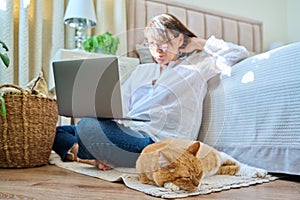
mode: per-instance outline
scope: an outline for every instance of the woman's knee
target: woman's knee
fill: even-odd
[[[76,127],[73,125],[68,125],[64,126],[58,126],[56,127],[56,131],[57,135],[59,133],[66,133],[70,134],[75,135],[76,131]]]
[[[101,131],[101,127],[100,127],[97,119],[95,118],[83,118],[78,122],[77,127],[77,131],[79,135],[92,134],[98,133],[104,131]]]
[[[104,132],[102,127],[100,126],[99,121],[95,118],[83,118],[78,122],[77,129],[78,136],[83,142],[87,142],[88,144],[106,140],[106,136]]]

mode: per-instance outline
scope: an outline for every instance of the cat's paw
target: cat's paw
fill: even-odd
[[[264,169],[252,167],[245,165],[243,166],[242,166],[238,174],[245,176],[254,177],[262,178],[267,177],[265,176],[269,173]]]
[[[173,191],[179,191],[180,189],[181,188],[176,185],[170,182],[164,184],[164,188],[171,189]]]
[[[256,177],[263,178],[267,176],[268,172],[264,169],[259,168],[255,168],[256,171],[255,176]]]

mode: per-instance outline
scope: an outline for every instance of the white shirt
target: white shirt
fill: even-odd
[[[213,36],[207,40],[204,51],[198,53],[194,53],[185,59],[172,62],[160,73],[160,65],[156,63],[141,64],[134,70],[128,80],[123,84],[122,89],[123,113],[130,118],[138,118],[149,119],[149,122],[129,121],[124,120],[118,122],[133,129],[146,132],[155,141],[159,141],[164,139],[173,137],[192,140],[197,140],[202,118],[202,106],[207,90],[207,81],[214,76],[222,72],[230,76],[230,66],[243,59],[248,56],[248,51],[243,47],[217,39]],[[152,83],[153,79],[157,82],[153,85]]]

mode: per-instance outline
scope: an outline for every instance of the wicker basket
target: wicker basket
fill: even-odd
[[[0,168],[24,168],[35,167],[47,164],[50,156],[56,130],[56,125],[58,118],[58,113],[57,104],[55,99],[32,94],[29,92],[18,86],[9,84],[0,85],[0,90],[4,88],[13,88],[18,90],[20,92],[8,93],[4,93],[3,96],[5,100],[6,113],[5,117],[0,115]]]

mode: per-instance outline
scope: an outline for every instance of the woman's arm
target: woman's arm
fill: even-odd
[[[200,38],[196,37],[190,38],[188,44],[184,47],[186,48],[179,49],[179,51],[184,53],[191,52],[195,50],[203,50],[210,54],[210,55],[218,57],[222,57],[226,60],[225,61],[228,66],[231,66],[235,64],[241,60],[248,57],[249,55],[248,51],[247,50],[244,46],[241,46],[231,43],[223,41],[225,40],[217,39],[213,36],[212,36],[207,40]]]
[[[207,40],[207,41],[204,47],[204,51],[205,51],[211,55],[218,58],[222,58],[222,63],[228,65],[226,66],[231,66],[244,59],[248,57],[249,55],[248,51],[247,50],[244,46],[241,46],[231,43],[223,41],[225,40],[217,39],[213,36]]]
[[[185,48],[181,49],[178,49],[182,52],[191,52],[195,50],[202,50],[209,54],[215,62],[215,66],[224,74],[230,76],[231,70],[231,66],[232,66],[238,62],[248,57],[250,55],[249,54],[246,48],[232,43],[227,42],[223,41],[225,40],[217,39],[213,36],[212,36],[207,40],[201,38],[193,37],[195,38],[190,38],[188,43]]]

